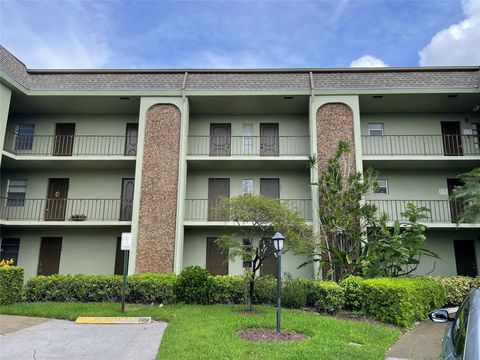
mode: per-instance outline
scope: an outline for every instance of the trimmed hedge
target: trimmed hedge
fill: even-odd
[[[416,321],[424,320],[428,312],[433,309],[442,307],[444,299],[444,291],[441,285],[428,279],[414,278],[377,278],[364,280],[359,288],[360,294],[359,296],[362,300],[363,309],[365,312],[381,322],[389,323],[407,328],[411,328]]]
[[[134,274],[127,277],[127,286],[126,301],[134,303],[155,303],[170,304],[176,302],[175,285],[178,277],[174,274],[143,273],[145,274]]]
[[[480,288],[480,277],[454,276],[437,276],[428,278],[442,285],[445,291],[445,297],[444,306],[459,306],[462,302],[465,297],[469,292],[473,288]]]
[[[361,311],[363,307],[363,299],[362,288],[364,279],[360,277],[356,276],[349,276],[341,281],[340,285],[345,291],[345,308],[355,311]]]
[[[23,286],[24,269],[21,267],[14,266],[12,267],[0,267],[0,305],[5,305],[14,303],[22,300]]]
[[[212,285],[210,295],[210,303],[231,304],[237,304],[246,302],[246,292],[244,279],[240,277],[228,276],[211,276]]]
[[[345,290],[339,285],[335,282],[331,281],[314,281],[313,284],[313,297],[315,300],[315,307],[318,311],[330,314],[335,314],[344,307],[345,301]]]

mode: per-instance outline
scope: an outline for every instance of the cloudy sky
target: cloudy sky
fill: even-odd
[[[31,68],[151,68],[310,67],[388,66],[480,65],[480,0],[402,0],[273,1],[12,1],[0,0],[0,43]]]

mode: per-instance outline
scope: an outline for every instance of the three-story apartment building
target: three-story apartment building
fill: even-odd
[[[339,69],[172,70],[30,70],[4,48],[0,46],[0,146],[3,150],[0,162],[0,202],[1,258],[14,258],[17,264],[25,267],[26,278],[40,274],[69,273],[113,274],[122,272],[123,254],[118,244],[122,232],[133,232],[134,242],[130,257],[130,272],[179,272],[188,265],[204,266],[213,274],[240,274],[246,264],[240,259],[228,262],[213,241],[224,233],[239,234],[236,225],[213,210],[222,198],[251,193],[277,198],[299,212],[317,230],[319,206],[313,185],[319,173],[307,166],[308,156],[316,155],[322,167],[333,153],[339,140],[347,140],[352,145],[351,170],[360,171],[370,166],[377,171],[380,188],[365,199],[374,203],[393,220],[399,219],[408,201],[422,204],[431,209],[427,235],[427,247],[439,254],[440,260],[422,259],[418,273],[476,275],[480,254],[480,224],[455,224],[463,205],[449,200],[449,194],[459,182],[457,175],[480,166],[480,67],[431,68]],[[287,253],[285,269],[294,276],[313,277],[317,270],[312,266],[298,268],[305,258]],[[260,271],[265,274],[275,273],[273,257]],[[248,240],[236,235],[239,241],[248,244]]]

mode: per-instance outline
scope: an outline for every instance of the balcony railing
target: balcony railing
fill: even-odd
[[[304,156],[309,155],[310,151],[309,136],[214,136],[188,136],[188,155],[228,156],[263,156],[267,157],[278,156]]]
[[[135,156],[136,152],[137,136],[96,135],[20,135],[12,131],[8,131],[5,138],[4,149],[5,150],[16,155],[29,156],[35,155],[52,156],[96,156],[100,155],[113,156]]]
[[[220,213],[216,210],[220,207],[222,200],[216,199],[186,199],[185,216],[185,220],[190,221],[229,221],[228,217]],[[288,205],[292,211],[296,211],[306,220],[312,220],[312,203],[310,199],[281,199],[280,201]]]
[[[129,199],[34,199],[0,198],[0,219],[8,220],[41,221],[65,221],[70,222],[93,221],[130,221],[132,214],[133,200]]]
[[[480,139],[479,135],[384,135],[382,136],[362,136],[362,151],[364,155],[422,155],[426,156],[430,155],[451,156],[480,155]]]
[[[368,200],[365,202],[375,205],[378,209],[379,214],[386,213],[390,220],[408,221],[408,219],[401,214],[405,212],[407,204],[412,203],[418,206],[422,206],[430,209],[430,213],[426,214],[430,217],[422,222],[437,223],[456,223],[458,219],[463,211],[464,205],[462,201],[436,200]]]

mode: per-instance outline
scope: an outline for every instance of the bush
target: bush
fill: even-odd
[[[287,308],[304,308],[307,304],[307,300],[308,296],[311,291],[311,286],[308,285],[314,282],[307,279],[288,279],[283,282],[281,297],[282,297],[282,305]]]
[[[415,321],[424,320],[429,311],[442,306],[444,299],[444,291],[442,286],[428,279],[414,278],[377,278],[362,281],[361,294],[363,298],[364,311],[378,320],[382,322],[389,323],[408,328],[411,328]]]
[[[443,277],[437,276],[439,277],[430,277],[428,278],[442,285],[445,291],[445,297],[444,306],[459,306],[462,302],[465,297],[472,288],[480,288],[480,277],[475,277],[475,278],[463,276],[447,276]]]
[[[242,277],[226,276],[211,276],[212,285],[211,292],[210,303],[235,304],[244,303],[246,300],[246,293],[245,282]]]
[[[342,309],[345,303],[345,290],[341,286],[336,283],[332,281],[315,281],[313,286],[313,290],[315,301],[315,307],[318,311],[330,314],[335,314]]]
[[[207,270],[197,266],[191,266],[185,268],[178,277],[175,289],[177,300],[187,303],[202,304],[208,304],[210,301],[212,285],[212,281]]]
[[[274,304],[276,301],[276,279],[271,276],[263,276],[257,278],[255,282],[254,295],[254,303],[261,304]]]
[[[84,275],[79,274],[75,275],[62,275],[40,276],[35,277],[29,280],[25,286],[25,296],[27,301],[67,301],[93,302],[112,301],[119,301],[121,298],[121,276],[109,275]]]
[[[24,269],[21,267],[14,266],[12,267],[0,267],[0,305],[5,305],[14,303],[22,300],[23,285]]]
[[[127,292],[126,301],[133,303],[153,303],[170,304],[176,302],[175,289],[175,285],[178,277],[174,274],[142,273],[144,274],[134,274],[127,277]]]
[[[358,311],[362,310],[363,306],[363,296],[362,292],[363,284],[363,279],[359,277],[355,276],[349,276],[341,281],[339,285],[345,290],[345,308],[350,309],[348,310]]]

